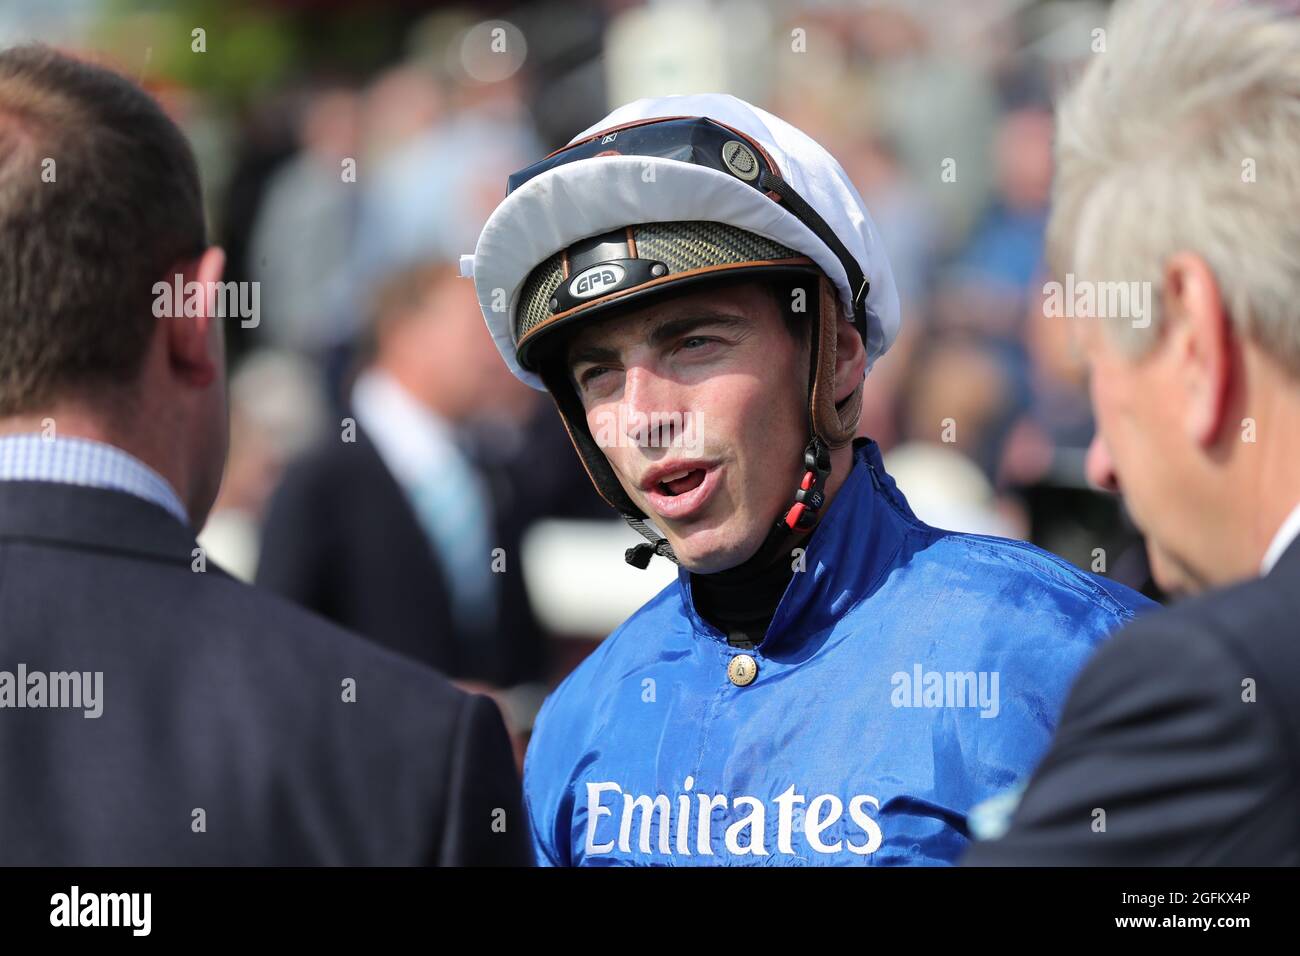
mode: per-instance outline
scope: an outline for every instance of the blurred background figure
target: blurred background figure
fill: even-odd
[[[246,357],[229,381],[230,445],[225,474],[218,498],[198,540],[210,558],[245,582],[254,581],[260,546],[260,531],[267,502],[280,479],[285,467],[320,439],[327,419],[320,377],[314,365],[295,353],[263,348]]]
[[[541,514],[565,512],[563,496],[586,478],[564,445],[568,439],[535,394],[508,374],[484,330],[472,284],[460,279],[457,267],[436,261],[399,269],[380,284],[339,429],[330,428],[316,448],[290,467],[271,502],[266,518],[256,581],[392,649],[425,662],[477,689],[496,690],[545,680],[548,651],[516,568],[523,530]]]
[[[384,281],[377,296],[369,338],[340,429],[288,472],[269,509],[257,581],[396,650],[418,658],[452,676],[506,683],[539,675],[535,628],[522,646],[502,647],[500,576],[492,572],[492,549],[501,541],[487,479],[469,457],[463,433],[475,418],[509,406],[511,386],[492,366],[496,356],[481,329],[472,288],[448,264],[434,263],[404,268]],[[512,411],[527,412],[517,394]]]
[[[356,91],[340,86],[312,92],[304,108],[297,135],[302,147],[270,176],[251,236],[252,276],[265,288],[262,305],[276,319],[265,327],[265,338],[272,345],[318,355],[345,335],[331,323],[336,311],[331,305],[342,294],[341,276],[349,262],[358,211],[358,191],[338,189],[346,159],[358,156],[360,97]]]

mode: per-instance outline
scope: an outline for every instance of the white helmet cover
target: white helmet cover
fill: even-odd
[[[500,203],[484,226],[473,255],[461,257],[462,274],[474,276],[477,298],[498,349],[515,376],[535,388],[546,389],[540,377],[518,365],[512,333],[524,281],[539,264],[577,241],[637,223],[700,220],[721,222],[762,236],[809,256],[834,284],[845,318],[852,318],[855,292],[836,253],[784,206],[725,172],[679,160],[650,156],[612,155],[582,159],[550,169],[521,184]],[[822,146],[784,120],[726,93],[643,98],[619,108],[569,141],[575,143],[612,128],[647,119],[678,117],[706,117],[745,134],[765,150],[782,178],[824,219],[867,278],[867,368],[890,347],[899,330],[900,314],[897,291],[883,245],[862,198],[838,162]]]

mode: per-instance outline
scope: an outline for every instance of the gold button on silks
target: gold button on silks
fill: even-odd
[[[757,664],[754,658],[747,654],[740,654],[731,658],[727,669],[728,677],[733,684],[739,687],[746,686],[753,682],[757,675]]]

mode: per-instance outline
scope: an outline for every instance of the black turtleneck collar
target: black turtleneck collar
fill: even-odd
[[[753,647],[761,642],[794,573],[792,551],[806,535],[787,533],[775,536],[747,561],[731,569],[710,574],[690,574],[691,593],[697,611],[702,617],[725,634],[733,645]]]

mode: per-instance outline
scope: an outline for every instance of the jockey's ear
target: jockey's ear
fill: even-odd
[[[838,321],[837,326],[835,381],[834,400],[838,406],[863,384],[866,372],[866,351],[865,344],[853,324],[848,321]]]

